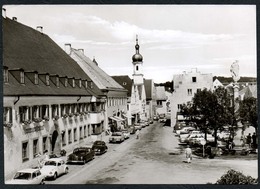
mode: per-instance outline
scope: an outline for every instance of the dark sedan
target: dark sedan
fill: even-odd
[[[67,159],[67,163],[80,163],[84,164],[89,161],[93,159],[94,159],[95,152],[94,154],[94,152],[91,148],[87,147],[79,147],[74,149],[72,154],[69,155]]]
[[[96,140],[92,146],[92,149],[95,153],[96,155],[100,155],[106,152],[108,148],[105,142],[103,141],[97,140],[97,142]]]

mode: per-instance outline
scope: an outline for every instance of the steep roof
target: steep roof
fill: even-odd
[[[8,18],[2,18],[3,30],[3,65],[7,67],[10,70],[19,69],[21,68],[25,71],[36,71],[39,73],[62,76],[90,81],[90,79],[74,60],[69,56],[48,36],[34,29],[12,20]],[[95,87],[90,90],[83,87],[66,87],[62,84],[58,87],[51,83],[49,87],[44,83],[40,81],[38,85],[36,85],[29,79],[25,76],[25,84],[20,84],[10,71],[9,76],[9,82],[4,85],[4,95],[76,95],[85,95],[102,94]]]
[[[244,96],[244,100],[245,98],[249,98],[252,97],[257,98],[257,85],[249,85],[243,88],[243,89],[239,91],[239,95]]]
[[[128,75],[124,75],[120,76],[112,76],[113,79],[128,91],[127,94],[128,97],[131,97],[132,84],[133,82]]]
[[[71,56],[79,65],[97,86],[99,89],[104,90],[102,89],[120,90],[124,90],[124,88],[120,85],[110,76],[106,73],[95,63],[86,56],[79,50],[71,48]]]

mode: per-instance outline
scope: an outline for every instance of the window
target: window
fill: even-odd
[[[34,139],[36,140],[33,140],[33,153],[34,159],[36,157],[39,151],[37,150],[39,150],[38,145],[38,139]]]
[[[84,138],[88,137],[87,136],[87,132],[86,125],[84,125]]]
[[[68,136],[69,144],[73,143],[72,142],[72,137],[71,130],[72,129],[68,130]]]
[[[12,108],[10,107],[4,107],[4,112],[3,119],[4,123],[12,123]]]
[[[93,88],[93,82],[91,80],[90,84],[90,88]]]
[[[65,81],[64,84],[66,88],[68,85],[68,78],[65,78]]]
[[[79,128],[80,140],[84,139],[83,138],[83,136],[82,127]]]
[[[66,145],[65,136],[65,132],[62,132],[62,146],[65,146]]]
[[[192,89],[188,89],[188,94],[189,96],[192,95]]]
[[[9,74],[7,66],[6,68],[5,66],[3,74],[4,76],[4,83],[8,83],[9,79]]]
[[[22,161],[24,162],[29,160],[28,148],[29,144],[28,146],[28,141],[24,142],[22,144]]]
[[[38,111],[38,106],[33,106],[32,108],[32,112],[33,116],[32,114],[34,120],[35,117],[36,118],[40,117],[39,116]]]
[[[192,82],[196,82],[196,77],[192,77]]]
[[[72,86],[74,89],[75,85],[75,79],[73,77],[72,82]]]
[[[39,84],[38,79],[38,73],[35,73],[34,76],[34,84],[37,85]]]
[[[50,79],[48,73],[46,76],[46,85],[49,86],[50,84]]]
[[[137,64],[136,66],[136,70],[137,72],[139,68]]]
[[[59,115],[59,112],[58,105],[53,105],[51,106],[52,110],[52,116],[54,119],[54,117]]]
[[[25,83],[24,72],[22,69],[20,72],[20,83],[23,84]]]
[[[74,128],[74,142],[78,141],[77,140],[77,130],[78,129]]]
[[[124,87],[126,85],[128,84],[125,82],[123,82]]]
[[[178,111],[179,110],[180,110],[182,106],[181,104],[177,104]]]
[[[43,136],[42,146],[42,150],[43,152],[47,150],[48,150],[47,137],[46,135],[44,138]]]
[[[202,91],[201,90],[199,87],[197,90],[197,93]]]
[[[59,87],[59,78],[60,77],[56,76],[56,86]]]
[[[20,107],[19,108],[20,122],[23,122],[28,119],[28,107],[26,106],[22,106]]]
[[[179,81],[179,84],[182,84],[182,81]]]
[[[43,119],[48,118],[49,118],[49,106],[47,105],[42,105],[41,108],[41,116]]]
[[[82,80],[80,78],[79,82],[79,86],[81,89],[82,85]]]

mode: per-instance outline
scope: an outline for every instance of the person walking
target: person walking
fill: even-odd
[[[256,133],[254,132],[252,136],[252,148],[256,149],[257,148],[256,141]]]
[[[139,128],[136,132],[136,139],[139,139],[140,135],[140,133]]]
[[[249,133],[247,137],[247,143],[250,149],[251,146],[252,138],[251,136],[251,133]]]
[[[187,159],[187,163],[191,163],[192,155],[192,151],[189,145],[187,145],[187,148],[185,150],[185,154]]]

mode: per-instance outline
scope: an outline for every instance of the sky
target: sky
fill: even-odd
[[[84,49],[85,55],[92,59],[94,56],[100,68],[110,75],[128,75],[132,78],[133,70],[132,57],[135,53],[136,34],[138,37],[140,47],[139,52],[143,57],[143,74],[146,79],[152,79],[157,83],[171,81],[174,75],[183,73],[183,71],[189,72],[193,67],[202,73],[212,73],[213,76],[220,76],[231,77],[230,70],[231,64],[237,60],[240,68],[239,71],[240,76],[245,76],[256,77],[257,64],[256,61],[256,5],[250,5],[135,5],[8,5],[3,7],[6,9],[6,16],[10,18],[17,17],[17,21],[23,24],[36,29],[37,26],[43,26],[43,32],[50,37],[64,50],[64,43],[70,43],[74,49]]]

